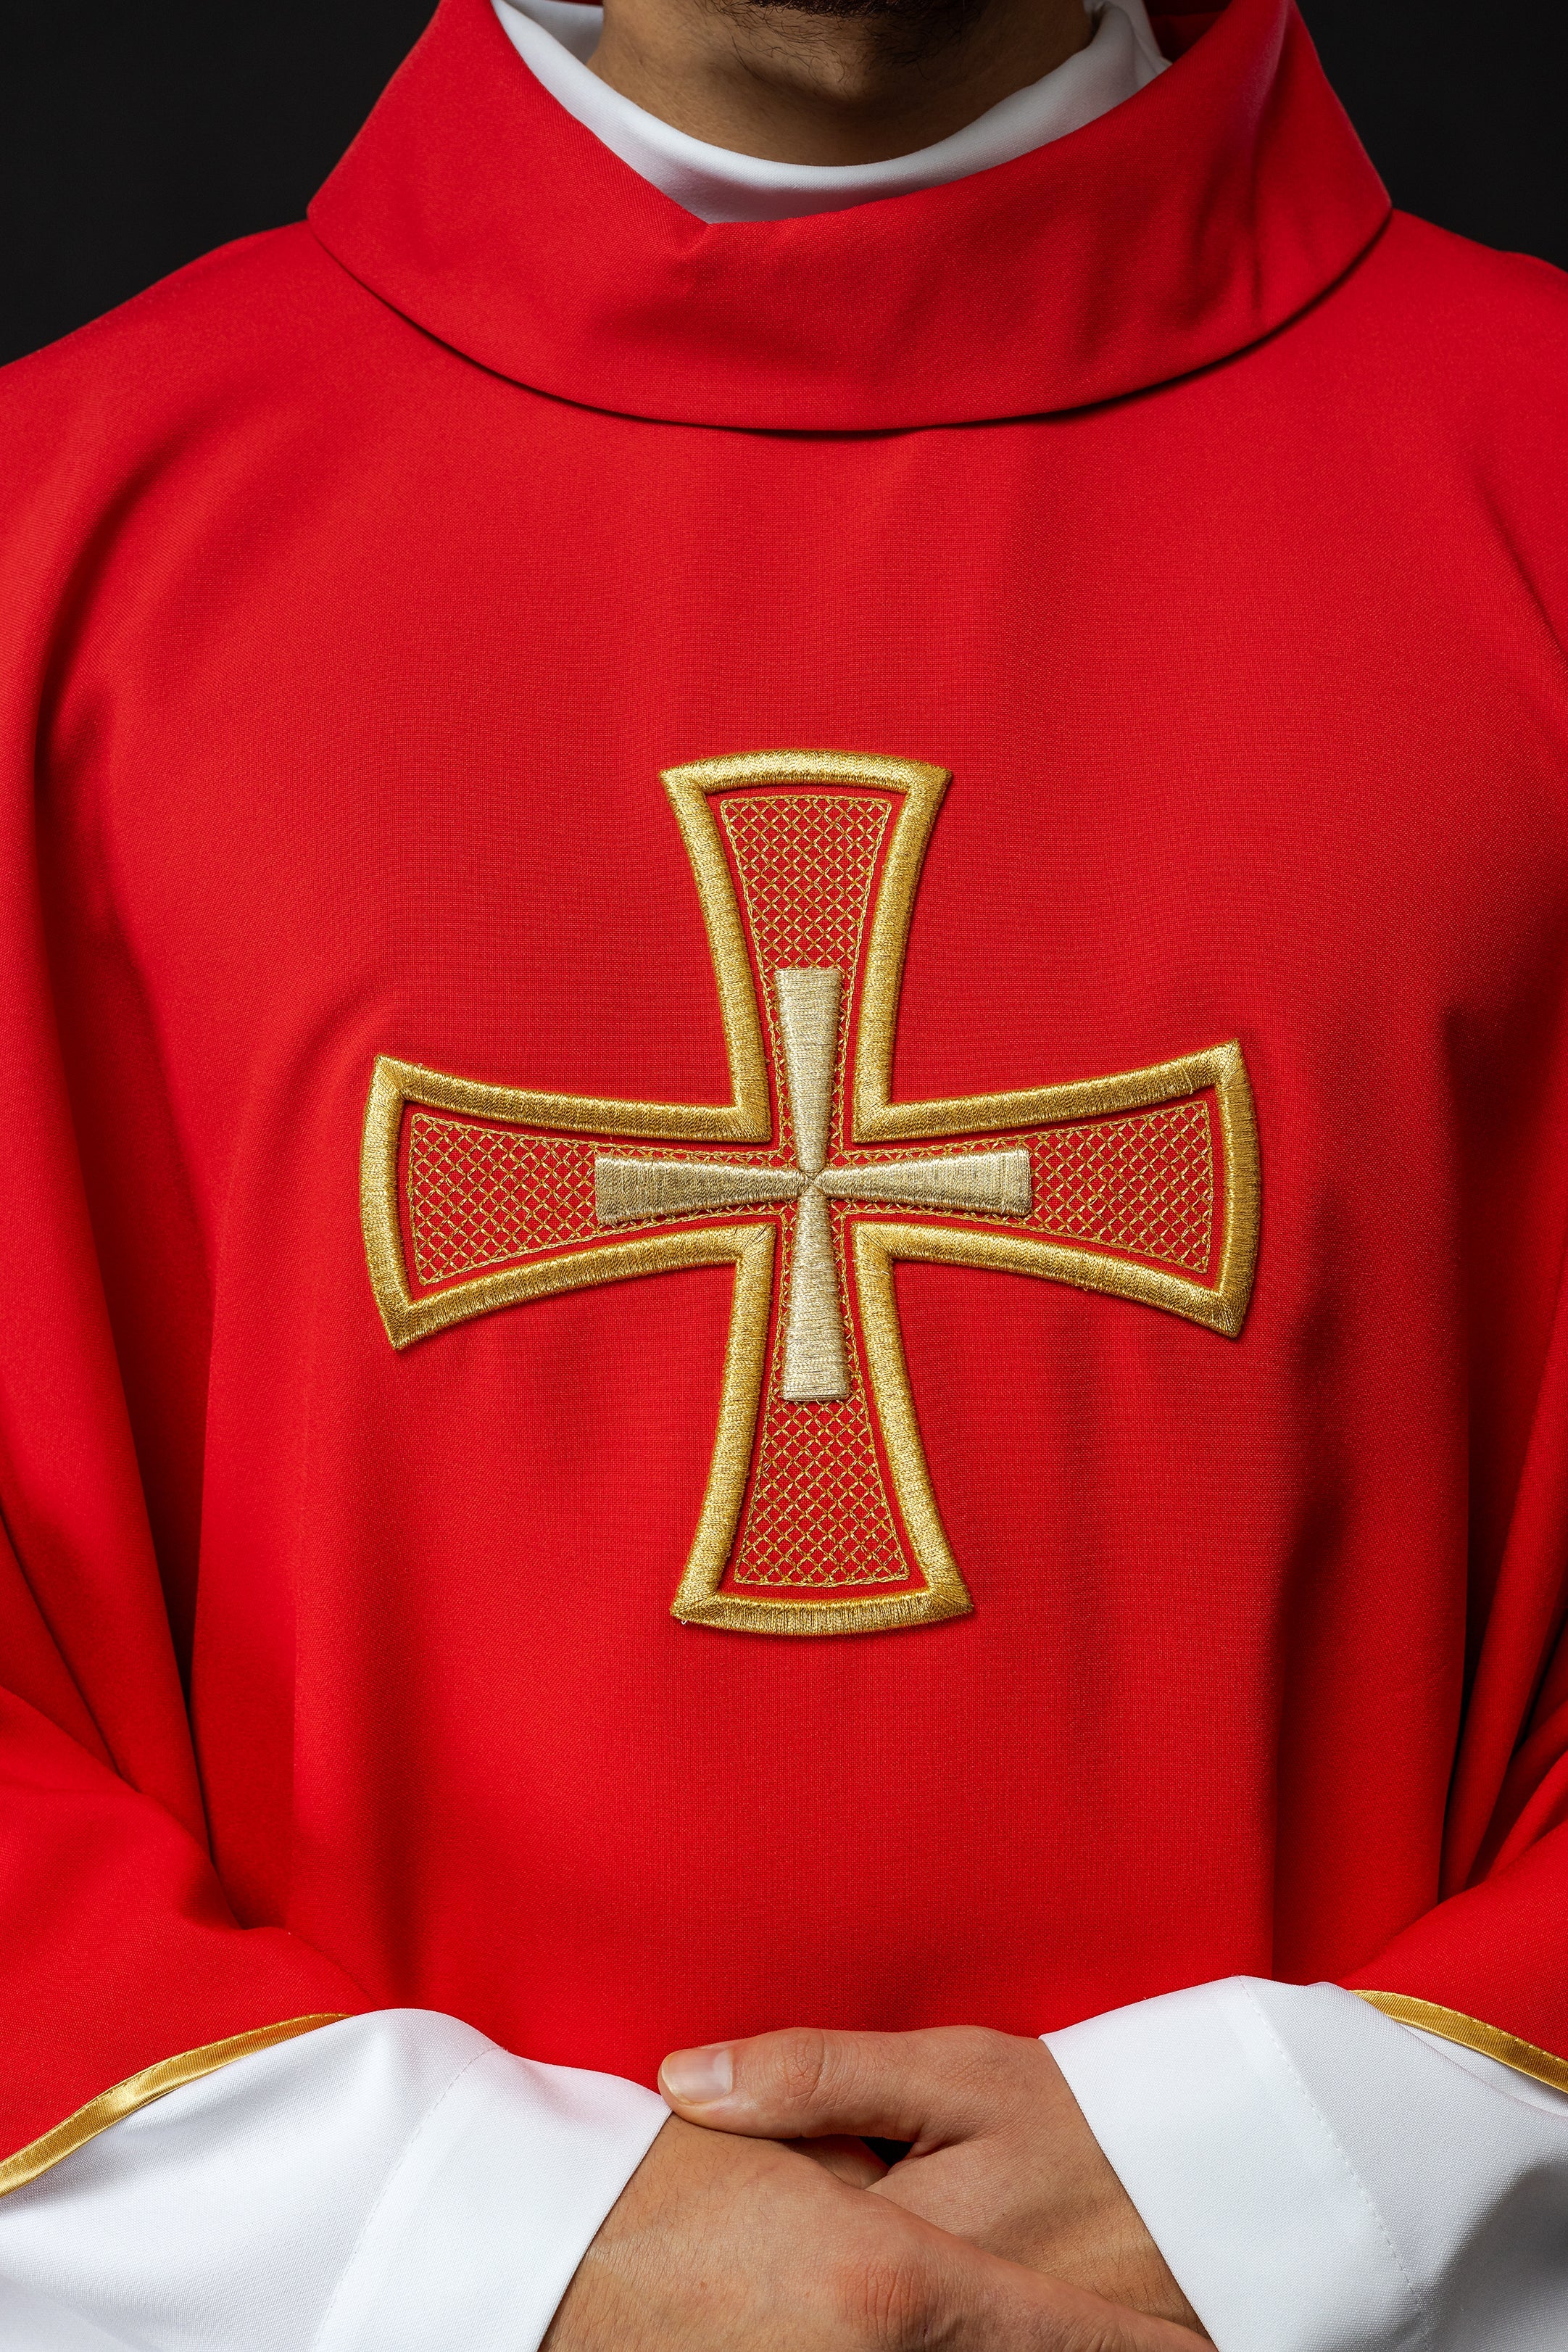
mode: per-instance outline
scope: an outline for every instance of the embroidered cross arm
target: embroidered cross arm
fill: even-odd
[[[713,1211],[789,1201],[799,1197],[810,1181],[797,1171],[699,1161],[630,1160],[601,1155],[594,1161],[595,1202],[599,1222],[609,1228],[669,1217],[700,1215]]]
[[[821,1177],[821,1191],[835,1199],[948,1212],[979,1217],[1027,1217],[1032,1207],[1031,1156],[1026,1148],[830,1169]]]

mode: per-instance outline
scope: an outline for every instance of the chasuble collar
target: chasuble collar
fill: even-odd
[[[1081,407],[1146,388],[1227,358],[1294,317],[1344,273],[1384,226],[1389,200],[1329,87],[1291,0],[1232,0],[1173,69],[1095,122],[1012,161],[945,185],[804,218],[707,226],[649,186],[518,66],[488,0],[443,0],[434,20],[309,211],[316,236],[348,271],[413,323],[499,375],[578,404],[663,421],[757,429],[856,432],[983,421]]]

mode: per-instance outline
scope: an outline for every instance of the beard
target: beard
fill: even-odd
[[[915,65],[927,58],[937,58],[951,45],[967,34],[990,7],[991,0],[717,0],[735,17],[763,16],[776,22],[792,20],[803,29],[812,24],[847,23],[863,25],[875,40],[877,50],[891,66]]]
[[[990,0],[741,0],[736,13],[761,11],[770,14],[785,12],[810,19],[869,22],[889,31],[904,30],[911,51],[924,50],[966,31],[986,12]]]

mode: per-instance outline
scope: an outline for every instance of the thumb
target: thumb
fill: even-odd
[[[686,2119],[704,2126],[762,2137],[790,2138],[841,2134],[902,2140],[930,2147],[969,2137],[979,2127],[988,2103],[985,2097],[987,2068],[971,2044],[1004,2043],[1006,2038],[957,2028],[895,2034],[797,2029],[671,2053],[660,2070],[659,2085],[669,2105]]]

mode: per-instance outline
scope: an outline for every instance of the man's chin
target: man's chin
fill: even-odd
[[[905,26],[924,43],[966,27],[985,11],[988,0],[742,0],[745,7],[772,14],[835,20],[852,20]]]

